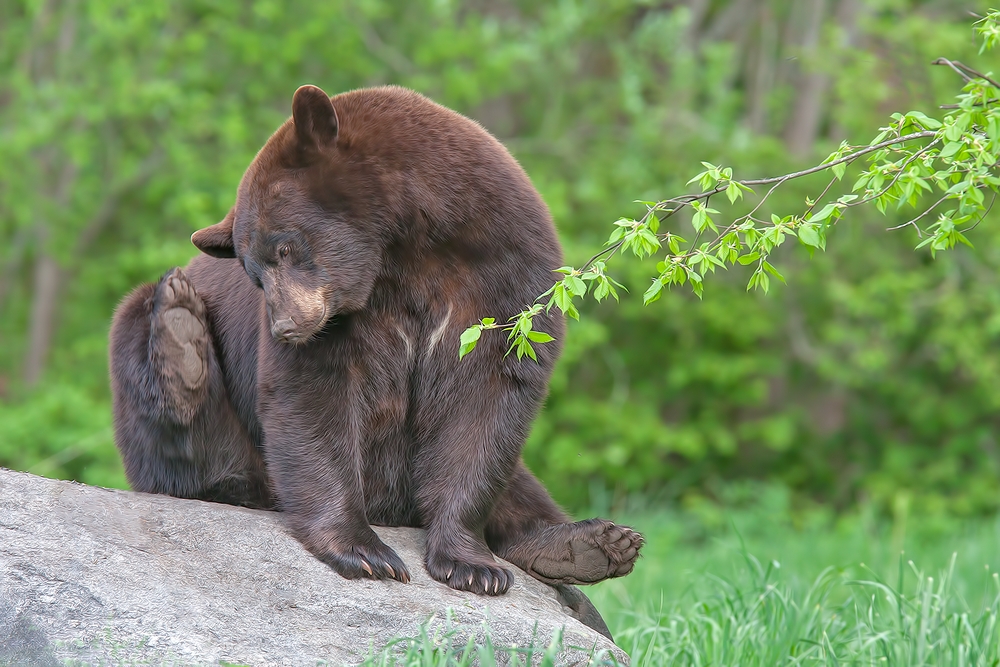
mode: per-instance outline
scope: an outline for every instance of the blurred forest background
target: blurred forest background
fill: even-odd
[[[520,160],[552,209],[570,262],[579,265],[605,242],[615,218],[642,213],[633,201],[680,195],[703,160],[733,166],[739,178],[773,176],[816,163],[845,139],[866,145],[893,111],[935,113],[961,86],[954,73],[928,64],[941,55],[990,71],[990,56],[979,56],[969,12],[984,12],[989,4],[972,0],[490,0],[359,0],[355,2],[45,0],[0,2],[0,465],[100,485],[126,486],[112,437],[106,351],[109,322],[115,305],[131,288],[194,256],[189,233],[222,218],[234,199],[237,182],[259,147],[290,112],[291,94],[302,83],[315,83],[331,93],[388,82],[409,86],[484,123]],[[827,253],[781,252],[781,269],[789,282],[765,295],[746,292],[746,275],[726,274],[709,281],[703,302],[679,289],[646,309],[640,303],[651,273],[647,264],[617,259],[610,270],[631,289],[619,305],[586,303],[581,322],[572,324],[546,407],[536,424],[524,458],[571,510],[637,497],[694,508],[738,501],[755,483],[787,490],[795,507],[871,507],[888,515],[974,516],[1000,508],[1000,224],[988,218],[971,236],[975,245],[931,259],[910,231],[885,232],[906,219],[855,208],[831,235]],[[791,182],[771,198],[774,210],[794,211],[823,185]]]

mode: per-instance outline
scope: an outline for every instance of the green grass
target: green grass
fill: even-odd
[[[821,509],[791,512],[787,496],[774,489],[755,489],[755,501],[727,511],[705,504],[680,512],[635,512],[629,518],[648,538],[643,558],[631,576],[589,588],[588,593],[606,618],[618,642],[639,665],[1000,665],[1000,578],[1000,523],[996,520],[955,521],[940,517],[915,517],[899,511],[895,521],[879,521],[864,511],[835,519]]]
[[[508,648],[495,646],[486,631],[481,638],[471,637],[465,642],[458,640],[455,631],[444,630],[425,624],[417,636],[395,639],[379,652],[373,653],[362,663],[363,667],[468,667],[474,665],[481,667],[492,667],[499,664],[514,667],[526,666],[553,667],[560,664],[560,654],[564,647],[561,633],[546,640],[540,640],[533,646],[521,648]],[[612,658],[590,652],[589,663],[595,667],[613,667],[619,663]]]
[[[869,509],[836,517],[824,508],[792,508],[790,498],[779,489],[747,487],[726,510],[707,502],[690,502],[683,511],[627,511],[624,518],[646,534],[648,543],[634,574],[586,590],[609,623],[619,645],[629,653],[633,665],[775,666],[780,665],[999,665],[1000,652],[1000,519],[957,520],[943,516],[911,516],[899,502],[894,520],[880,519]],[[400,641],[366,665],[453,666],[507,664],[551,664],[559,644],[511,654],[484,642],[459,645],[425,632],[422,636]]]

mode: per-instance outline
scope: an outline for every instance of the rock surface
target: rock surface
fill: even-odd
[[[506,595],[491,599],[457,591],[431,580],[422,565],[423,532],[415,529],[377,528],[377,532],[409,565],[412,583],[344,580],[305,551],[284,529],[278,514],[188,500],[90,487],[0,469],[0,664],[50,665],[69,660],[98,664],[195,664],[288,665],[357,663],[395,637],[416,635],[422,623],[433,617],[432,627],[444,629],[449,621],[461,639],[481,632],[487,622],[495,646],[544,646],[561,626],[566,648],[559,663],[587,662],[587,655],[612,655],[624,663],[628,656],[577,618],[593,608],[575,588],[561,594],[514,568],[516,583]]]

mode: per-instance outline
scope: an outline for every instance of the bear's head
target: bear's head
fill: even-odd
[[[271,334],[279,341],[297,343],[308,341],[335,315],[364,309],[381,266],[384,243],[379,234],[380,187],[376,169],[362,156],[355,155],[341,130],[341,125],[330,97],[316,86],[302,86],[294,93],[292,117],[275,132],[251,163],[238,186],[236,204],[223,221],[194,233],[191,241],[205,254],[221,258],[238,258],[252,281],[263,290]]]

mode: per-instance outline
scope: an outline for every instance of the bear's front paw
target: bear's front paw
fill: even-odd
[[[427,564],[427,570],[434,579],[443,583],[454,589],[467,591],[482,595],[500,595],[505,593],[513,583],[513,575],[509,570],[498,565],[494,562],[488,563],[474,563],[462,562],[446,557],[434,557],[428,556]]]
[[[371,535],[364,539],[340,546],[342,539],[330,540],[324,547],[311,549],[318,559],[332,568],[339,574],[348,579],[366,578],[375,579],[393,579],[403,583],[410,583],[410,575],[406,566],[394,550],[383,543],[372,530]]]

